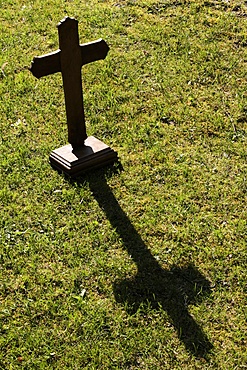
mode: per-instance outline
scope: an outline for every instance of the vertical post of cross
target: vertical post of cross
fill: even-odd
[[[84,111],[83,100],[82,83],[81,79],[82,57],[81,48],[79,42],[78,25],[78,21],[67,17],[65,20],[59,23],[58,27],[60,55],[60,60],[63,82],[68,130],[68,140],[74,149],[83,146],[87,136],[86,131]]]

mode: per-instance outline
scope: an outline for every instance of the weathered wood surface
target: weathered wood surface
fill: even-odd
[[[62,73],[65,101],[68,130],[68,140],[74,149],[83,146],[87,137],[86,130],[84,113],[83,98],[81,75],[81,69],[83,65],[105,58],[109,50],[109,48],[105,41],[101,39],[93,42],[80,45],[78,31],[78,21],[72,18],[66,17],[58,24],[59,44],[59,50],[33,59],[30,69],[34,76],[38,78],[59,72]]]

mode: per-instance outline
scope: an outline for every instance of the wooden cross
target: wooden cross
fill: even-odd
[[[118,160],[118,156],[116,152],[101,141],[93,136],[87,137],[86,131],[83,102],[83,98],[81,76],[81,70],[82,66],[88,63],[105,58],[109,50],[108,46],[104,40],[100,39],[93,42],[80,45],[78,31],[78,21],[72,18],[66,17],[58,24],[59,44],[59,50],[33,59],[30,69],[34,76],[38,78],[58,72],[62,73],[67,119],[69,144],[52,151],[49,158],[52,167],[71,176],[76,176],[90,169],[110,164]]]
[[[68,130],[68,140],[74,149],[78,148],[83,146],[87,137],[86,131],[83,101],[81,74],[81,70],[82,66],[88,63],[105,58],[109,50],[108,46],[104,40],[100,39],[93,42],[80,45],[78,31],[78,21],[72,18],[66,17],[58,24],[59,44],[59,50],[42,56],[36,57],[32,61],[30,69],[33,75],[38,78],[58,72],[62,73],[66,110]]]

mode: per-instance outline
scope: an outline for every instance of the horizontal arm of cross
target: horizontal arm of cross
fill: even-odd
[[[102,39],[98,39],[98,40],[92,42],[86,43],[80,45],[81,49],[82,57],[82,65],[84,65],[101,59],[105,59],[109,50],[109,48],[106,42]]]
[[[60,57],[61,50],[57,50],[53,52],[45,55],[43,55],[38,57],[34,57],[34,58],[31,64],[30,70],[32,73],[36,78],[40,78],[47,75],[59,72],[61,72]]]
[[[61,67],[60,59],[61,53],[60,49],[51,53],[34,58],[31,64],[30,70],[35,77],[38,78],[59,72],[62,72]],[[81,50],[81,66],[105,58],[109,50],[107,43],[104,40],[100,39],[95,41],[79,45]]]

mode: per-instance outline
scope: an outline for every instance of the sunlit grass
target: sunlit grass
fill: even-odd
[[[246,365],[246,304],[245,300],[246,272],[246,124],[247,118],[246,71],[246,5],[244,1],[83,1],[6,1],[1,1],[0,48],[1,175],[0,179],[1,225],[0,242],[1,368],[54,369],[240,369]],[[58,46],[57,23],[66,15],[78,18],[81,43],[103,37],[111,49],[106,59],[83,67],[83,86],[87,131],[105,142],[118,152],[122,168],[100,170],[86,175],[73,182],[51,169],[48,160],[50,151],[68,142],[62,82],[59,74],[36,80],[28,70],[33,57],[56,50]]]

